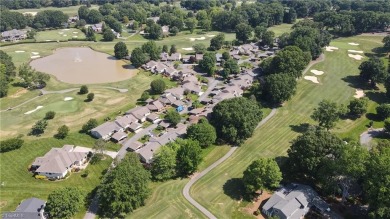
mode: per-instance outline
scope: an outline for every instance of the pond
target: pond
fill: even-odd
[[[87,47],[79,47],[77,48],[63,48],[55,50],[54,54],[39,59],[33,60],[30,64],[35,70],[53,75],[59,80],[71,84],[89,84],[115,82],[125,80],[130,78],[137,73],[136,69],[122,60],[118,60],[114,57],[104,53],[97,52]]]

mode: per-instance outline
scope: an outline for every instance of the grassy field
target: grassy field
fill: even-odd
[[[89,91],[95,93],[95,99],[91,102],[85,102],[86,95],[78,95],[76,91],[63,94],[49,94],[41,96],[26,104],[9,111],[4,111],[0,112],[0,137],[10,137],[19,134],[27,134],[34,123],[38,120],[42,119],[47,111],[54,111],[57,113],[55,118],[49,121],[49,124],[43,136],[44,137],[54,136],[58,127],[64,124],[68,125],[72,131],[78,130],[88,119],[93,118],[103,119],[107,116],[113,118],[122,112],[135,106],[136,101],[141,95],[143,91],[148,89],[151,81],[157,78],[161,78],[161,76],[154,75],[152,76],[145,72],[140,72],[137,76],[125,81],[109,84],[104,84],[104,86],[111,86],[129,89],[129,92],[123,93],[114,90],[103,88],[103,85],[93,85],[89,86]],[[25,101],[38,96],[38,91],[27,91],[22,88],[19,92],[4,98],[0,99],[1,110],[13,107]],[[36,108],[39,105],[44,107],[30,114],[23,114]],[[46,90],[59,89],[55,85],[51,85]],[[64,97],[71,97],[75,99],[68,101],[64,101]],[[165,79],[171,88],[174,84],[166,79]]]
[[[56,7],[49,7],[34,9],[25,9],[13,10],[11,11],[16,11],[21,13],[30,12],[39,12],[45,10],[59,10],[70,16],[73,16],[78,14],[78,10],[81,5],[77,5],[79,6],[73,6],[60,8]],[[91,5],[91,8],[89,9],[97,9],[100,7],[97,5]]]
[[[34,197],[46,199],[49,193],[59,188],[68,187],[78,187],[85,195],[90,192],[100,183],[102,174],[109,166],[112,160],[111,158],[107,158],[98,164],[94,165],[88,165],[87,170],[90,172],[87,178],[81,177],[82,172],[76,173],[72,173],[70,177],[62,181],[48,181],[35,179],[27,169],[29,165],[33,162],[36,157],[42,156],[53,147],[61,147],[65,144],[70,144],[91,147],[95,140],[89,137],[87,138],[77,133],[73,133],[64,140],[58,140],[53,138],[49,138],[26,142],[20,149],[13,151],[0,154],[1,165],[0,170],[1,181],[0,198],[0,212],[13,211],[19,203],[21,201],[27,198]],[[84,207],[80,214],[82,215],[86,212]]]
[[[52,41],[61,41],[73,39],[77,38],[78,39],[85,39],[85,34],[80,30],[75,28],[72,28],[68,29],[64,29],[52,30],[42,31],[38,32],[35,38],[37,42]]]
[[[274,32],[276,37],[282,35],[284,33],[288,33],[292,32],[292,29],[291,28],[293,24],[289,24],[283,23],[283,24],[275,26],[269,27],[268,29],[269,31],[273,31]]]
[[[314,84],[310,81],[302,80],[298,83],[297,93],[292,100],[285,104],[270,121],[256,131],[254,135],[225,162],[212,171],[195,184],[191,191],[192,196],[205,207],[219,218],[241,218],[243,206],[238,197],[238,192],[239,186],[236,184],[246,167],[254,160],[260,157],[279,157],[285,155],[291,141],[299,135],[300,129],[300,124],[307,123],[315,124],[309,117],[313,110],[322,99],[328,99],[336,102],[340,104],[347,104],[349,100],[353,98],[354,90],[347,81],[348,76],[358,75],[358,65],[362,62],[351,59],[347,55],[347,49],[360,49],[370,53],[372,49],[381,46],[381,37],[358,37],[344,38],[333,41],[331,45],[341,48],[338,51],[325,53],[326,57],[324,62],[314,65],[312,69],[322,70],[326,73],[319,77],[320,84]],[[335,129],[334,132],[339,133],[348,132],[354,129],[361,129],[362,124],[364,128],[365,121],[357,122],[342,121]],[[356,42],[362,45],[354,48],[347,44],[349,42]],[[374,126],[379,127],[380,123],[375,123]],[[347,127],[342,124],[351,123]]]

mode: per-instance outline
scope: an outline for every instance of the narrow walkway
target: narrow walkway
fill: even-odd
[[[226,154],[221,158],[217,161],[201,172],[190,180],[185,186],[182,193],[187,200],[188,201],[210,219],[216,219],[216,217],[209,211],[192,198],[190,194],[190,189],[192,185],[209,172],[227,159],[231,156],[238,147],[232,147],[227,154]],[[276,114],[277,109],[275,107],[268,116],[262,120],[256,128],[256,129],[263,125],[264,124]]]

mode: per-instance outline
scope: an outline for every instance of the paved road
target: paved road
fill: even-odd
[[[208,78],[210,77],[206,78],[209,80],[208,87],[206,91],[199,97],[199,101],[201,101],[208,97],[208,96],[211,92],[217,85],[219,81],[213,78]]]
[[[193,199],[190,195],[190,189],[193,184],[210,171],[216,167],[230,157],[238,147],[232,147],[227,154],[226,154],[221,158],[217,161],[201,172],[190,180],[185,186],[182,193],[183,193],[184,197],[195,207],[199,210],[210,219],[216,219],[216,217],[209,211]],[[263,125],[264,124],[276,114],[277,109],[275,108],[274,107],[269,115],[260,122],[256,128],[256,129]]]
[[[363,145],[370,145],[370,143],[373,137],[375,137],[379,135],[383,132],[383,128],[378,128],[380,129],[372,129],[365,132],[360,135],[360,144]]]

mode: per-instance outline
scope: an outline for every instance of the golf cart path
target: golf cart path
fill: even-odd
[[[308,70],[314,65],[325,60],[325,56],[323,52],[317,59],[310,62],[309,64],[304,70],[302,74],[303,75],[305,75]]]
[[[377,136],[383,132],[383,128],[378,128],[380,129],[371,129],[367,131],[362,133],[360,136],[360,144],[363,145],[369,145],[372,139],[373,138]]]
[[[216,219],[216,217],[209,211],[191,197],[190,193],[190,189],[192,185],[209,172],[227,159],[231,156],[238,147],[234,146],[228,151],[228,153],[204,170],[191,179],[185,186],[182,193],[187,200],[188,201],[210,219]],[[263,125],[264,124],[276,114],[277,109],[273,108],[270,114],[260,122],[256,128],[256,129]]]

